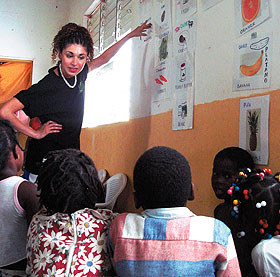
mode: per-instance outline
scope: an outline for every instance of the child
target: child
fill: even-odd
[[[237,147],[229,147],[225,148],[216,154],[214,161],[211,181],[213,189],[218,199],[222,199],[225,201],[220,204],[215,208],[214,213],[214,217],[220,220],[226,224],[231,230],[233,237],[242,274],[247,277],[252,271],[255,275],[253,266],[251,264],[250,251],[248,247],[246,238],[238,238],[237,234],[239,226],[238,220],[230,216],[232,206],[231,203],[231,196],[228,191],[232,184],[238,176],[241,169],[246,168],[254,169],[255,167],[253,159],[249,153],[241,148]]]
[[[52,44],[52,58],[53,62],[59,60],[56,66],[50,69],[48,74],[36,84],[32,85],[29,89],[20,92],[0,108],[0,116],[9,120],[15,128],[29,137],[31,137],[26,155],[25,170],[34,175],[37,175],[43,159],[49,151],[71,148],[76,149],[80,149],[80,135],[83,118],[85,93],[85,83],[88,72],[105,64],[115,55],[123,44],[128,40],[134,37],[146,36],[146,30],[152,26],[145,21],[144,23],[129,33],[109,48],[96,58],[93,58],[93,43],[91,35],[87,29],[74,23],[69,23],[62,27],[54,38]],[[37,117],[42,122],[42,126],[37,130],[22,122],[15,116],[15,112],[22,109],[30,118]]]
[[[95,209],[96,202],[104,202],[103,188],[99,179],[97,171],[93,162],[87,155],[78,150],[71,149],[53,151],[48,154],[40,169],[37,181],[40,194],[40,204],[43,209],[33,217],[28,233],[27,254],[28,263],[26,272],[32,276],[71,276],[67,274],[77,277],[82,276],[102,276],[108,274],[111,268],[109,260],[106,255],[106,245],[108,225],[110,224],[114,216],[111,210],[99,210]]]
[[[16,175],[21,168],[23,161],[23,150],[20,145],[16,133],[8,121],[0,119],[0,196],[1,197],[0,206],[0,276],[11,276],[15,275],[20,276],[26,276],[25,272],[26,266],[26,241],[28,225],[33,215],[38,211],[39,205],[39,199],[37,196],[37,189],[35,185]]]
[[[191,173],[189,164],[185,157],[175,150],[167,147],[159,146],[146,151],[138,160],[135,165],[133,177],[135,193],[135,207],[145,209],[141,214],[126,213],[118,215],[111,225],[108,240],[109,251],[117,276],[210,276],[216,274],[220,276],[241,276],[235,249],[230,230],[225,224],[213,218],[196,216],[185,206],[188,199],[192,197],[193,186],[191,180]]]
[[[246,170],[241,173],[233,189],[232,198],[232,214],[239,217],[239,228],[238,232],[239,236],[247,237],[249,244],[249,249],[251,249],[255,246],[252,252],[252,257],[253,263],[258,274],[263,277],[268,276],[279,276],[280,260],[280,254],[279,250],[280,244],[279,240],[280,224],[280,218],[279,214],[280,208],[280,192],[279,177],[275,178],[269,174],[272,170],[266,169],[262,171],[253,171],[253,172]]]

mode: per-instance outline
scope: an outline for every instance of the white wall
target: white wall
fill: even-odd
[[[233,60],[233,47],[238,40],[235,35],[234,0],[224,0],[209,10],[203,11],[200,1],[198,0],[198,23],[195,62],[195,104],[200,104],[228,98],[243,96],[270,90],[278,89],[280,85],[280,79],[278,75],[280,71],[279,59],[280,55],[280,38],[279,34],[280,26],[280,0],[271,0],[271,7],[272,17],[261,25],[257,27],[252,31],[273,33],[273,51],[271,71],[271,87],[267,89],[262,89],[237,92],[232,92]],[[83,21],[83,15],[94,0],[4,0],[0,0],[0,20],[1,32],[0,57],[34,59],[34,75],[33,82],[36,82],[46,74],[48,69],[51,65],[50,52],[52,39],[62,25],[70,21],[81,25]],[[151,93],[154,93],[154,77],[153,73],[154,47],[153,41],[141,49],[137,48],[137,39],[134,39],[134,43],[131,88],[131,117],[138,117],[145,116],[151,113]],[[166,100],[161,103],[159,112],[170,110],[172,101]],[[137,11],[137,6],[134,11],[135,27],[138,23]],[[249,36],[251,32],[241,37],[245,38]],[[139,1],[134,0],[136,6]],[[155,0],[154,10],[157,6]],[[172,0],[173,5],[177,1]]]
[[[251,94],[274,90],[280,88],[280,78],[278,78],[278,72],[280,72],[279,60],[280,54],[280,38],[279,34],[280,26],[280,0],[271,0],[271,18],[251,31],[245,34],[240,38],[236,38],[235,25],[234,0],[223,0],[215,6],[208,10],[203,11],[201,1],[197,0],[197,11],[196,15],[198,19],[197,30],[197,35],[195,55],[195,104],[200,104],[212,102],[212,101],[251,95]],[[232,90],[234,62],[234,45],[244,39],[249,38],[252,32],[264,33],[273,32],[271,75],[271,83],[270,88],[266,89],[247,90],[238,92]],[[172,99],[166,99],[154,104],[151,101],[153,92],[155,93],[154,69],[155,51],[155,38],[143,46],[139,47],[139,39],[136,38],[132,40],[134,45],[133,52],[133,60],[131,76],[131,106],[130,108],[131,118],[140,117],[167,111],[172,108]],[[80,5],[77,1],[71,4],[71,18],[78,20],[81,12],[93,2],[89,1]],[[139,16],[139,1],[134,1],[134,27],[138,25],[140,21]],[[175,5],[177,1],[171,0],[172,5],[173,23],[175,14]],[[154,15],[158,5],[157,0],[146,0],[154,2]],[[168,89],[173,93],[171,80]],[[119,85],[123,82],[120,80]]]
[[[94,1],[95,0],[81,0],[83,1],[76,0],[72,0],[74,1],[69,1],[69,18],[68,16],[69,22],[74,22],[81,25],[83,24],[83,16],[88,9]]]
[[[67,22],[68,10],[68,0],[0,0],[0,20],[1,32],[0,57],[16,59],[21,59],[34,60],[33,83],[35,83],[47,74],[47,70],[52,66],[51,59],[51,44],[53,39],[59,28]]]

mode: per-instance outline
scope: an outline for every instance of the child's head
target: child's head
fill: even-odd
[[[255,167],[253,159],[249,153],[245,150],[238,147],[228,147],[218,152],[214,159],[212,175],[211,181],[213,189],[215,193],[217,198],[222,199],[228,199],[230,198],[227,192],[229,188],[232,184],[234,180],[238,175],[241,169],[246,168],[254,169]]]
[[[37,181],[40,194],[40,205],[45,207],[49,215],[59,212],[70,214],[78,210],[85,208],[95,208],[95,202],[104,202],[104,196],[103,191],[96,168],[92,160],[85,154],[79,150],[71,149],[50,151],[40,169]]]
[[[136,206],[138,209],[141,205],[144,210],[145,209],[177,207],[183,207],[192,193],[191,173],[189,164],[185,157],[175,150],[168,147],[158,146],[159,147],[154,147],[146,151],[137,161],[134,170],[133,179],[135,191],[136,202]]]
[[[280,190],[279,180],[273,176],[269,174],[270,170],[264,169],[263,171],[259,170],[249,171],[251,170],[245,170],[241,172],[235,183],[231,188],[232,193],[231,197],[232,209],[230,216],[239,219],[240,229],[237,236],[247,236],[248,241],[250,241],[253,247],[257,243],[262,239],[269,238],[280,233]]]
[[[9,121],[2,119],[0,119],[0,172],[4,169],[5,169],[10,159],[9,158],[11,151],[12,153],[15,161],[14,166],[15,164],[15,170],[14,174],[15,174],[19,171],[22,166],[23,160],[23,151],[19,143],[17,135],[15,131],[9,122]]]
[[[78,25],[74,23],[69,23],[65,25],[64,25],[54,38],[52,45],[53,48],[52,53],[52,60],[55,61],[59,53],[62,53],[63,49],[64,49],[70,44],[77,44],[82,45],[86,49],[89,61],[93,61],[93,41],[91,36],[89,32],[85,27]]]

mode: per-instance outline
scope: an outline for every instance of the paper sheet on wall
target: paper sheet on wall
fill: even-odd
[[[193,55],[195,49],[196,43],[197,23],[197,19],[195,15],[192,19],[188,19],[188,20],[185,19],[177,24],[173,31],[173,52],[174,56],[184,54],[185,52],[189,52]]]
[[[205,10],[209,9],[217,4],[222,1],[224,0],[201,0],[203,10],[205,11]]]
[[[157,7],[159,7],[156,11],[157,15],[155,17],[155,41],[156,45],[155,50],[155,76],[154,80],[156,85],[156,91],[153,95],[153,101],[159,101],[166,98],[170,98],[171,94],[168,88],[168,81],[170,80],[168,66],[168,62],[169,58],[172,54],[170,49],[172,45],[172,37],[170,36],[171,26],[171,15],[170,0],[157,0],[156,3]]]
[[[269,94],[264,96],[242,99],[240,101],[240,111],[239,134],[239,146],[242,148],[247,150],[252,156],[256,164],[268,165],[268,131],[269,109]]]
[[[194,58],[196,39],[196,30],[197,22],[196,18],[192,18],[194,19],[184,21],[177,27],[175,29],[173,33],[174,35],[173,43],[174,55],[173,60],[174,62],[173,69],[174,79],[173,77],[174,83],[174,87],[175,91],[185,90],[189,87],[194,87],[194,63],[195,59]]]
[[[151,0],[139,0],[139,6],[138,4],[139,11],[138,9],[139,21],[139,25],[143,23],[144,23],[147,19],[149,23],[152,23],[153,17],[153,1]],[[140,37],[144,44],[145,43],[149,42],[152,38],[153,28],[153,26],[146,31],[147,36]]]
[[[162,100],[166,98],[168,98],[171,96],[168,94],[167,87],[168,83],[167,83],[169,78],[168,75],[168,60],[166,59],[156,66],[155,71],[155,75],[156,91],[157,92],[153,93],[153,99],[152,97],[153,102]]]
[[[194,98],[193,87],[189,87],[187,91],[180,91],[175,93],[176,95],[173,106],[173,113],[172,128],[173,130],[177,130],[192,129],[193,125],[193,104]]]
[[[170,0],[156,0],[155,4],[157,8],[155,10],[156,15],[154,19],[154,24],[155,24],[154,28],[155,32],[155,36],[160,38],[159,39],[169,35],[171,28],[171,9]]]
[[[256,32],[251,35],[257,35],[257,37],[253,39],[245,40],[237,44],[235,48],[234,63],[233,90],[235,91],[255,89],[262,88],[270,88],[271,70],[270,64],[271,66],[272,48],[272,34],[264,34],[258,36]]]
[[[270,0],[234,0],[235,7],[236,35],[240,36],[247,32],[252,30],[254,28],[262,23],[270,17]]]
[[[193,15],[197,10],[197,0],[183,0],[179,1],[176,1],[176,22],[179,23],[183,21]]]
[[[189,52],[185,52],[184,54],[178,55],[173,58],[174,62],[173,70],[174,78],[173,76],[174,83],[174,87],[175,91],[178,91],[185,90],[190,87],[194,87],[194,56]]]

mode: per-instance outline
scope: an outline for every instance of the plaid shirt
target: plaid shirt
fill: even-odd
[[[116,272],[118,276],[210,276],[214,276],[215,272],[219,276],[241,276],[240,270],[232,237],[230,230],[225,224],[218,220],[213,218],[201,216],[196,216],[185,207],[180,208],[145,210],[142,215],[127,213],[118,215],[110,226],[108,245],[111,258]]]

